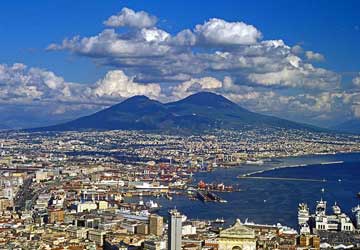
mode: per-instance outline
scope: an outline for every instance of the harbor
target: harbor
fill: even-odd
[[[277,166],[266,164],[224,169],[217,169],[210,173],[194,173],[194,183],[202,181],[208,183],[225,183],[241,189],[241,191],[227,192],[216,192],[228,203],[210,202],[203,202],[197,198],[193,201],[184,195],[174,195],[171,201],[160,197],[159,201],[162,205],[159,214],[166,215],[166,210],[176,207],[187,213],[195,214],[192,218],[207,218],[211,219],[222,218],[226,221],[232,221],[238,217],[243,220],[247,219],[265,224],[271,224],[277,222],[288,225],[294,228],[298,228],[297,215],[298,203],[307,202],[311,206],[322,197],[330,203],[338,202],[345,213],[352,214],[352,208],[358,204],[360,200],[357,196],[360,177],[357,169],[360,158],[360,154],[352,154],[340,155],[302,157],[283,159],[276,164],[283,166],[308,165],[304,167],[279,168],[275,170],[266,171]],[[273,178],[266,179],[238,178],[239,176],[257,171],[262,171],[262,175]],[[320,181],[293,181],[292,178],[315,179]],[[322,162],[337,162],[342,161],[342,163],[330,164],[322,164]],[[285,177],[292,177],[288,181]],[[340,183],[338,178],[343,179]],[[225,215],[222,211],[226,211]]]

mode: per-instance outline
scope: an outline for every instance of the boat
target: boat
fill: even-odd
[[[198,199],[204,202],[206,202],[210,201],[209,197],[204,193],[200,191],[198,191],[197,194]]]
[[[148,208],[150,212],[154,212],[160,209],[160,205],[157,203],[151,200],[149,200],[149,201],[145,203],[146,207]]]
[[[360,198],[360,192],[358,192],[357,195],[358,198]]]
[[[223,218],[219,219],[221,218],[216,218],[214,221],[214,223],[219,223],[220,224],[225,223],[225,220]]]
[[[246,164],[255,165],[260,165],[264,164],[264,161],[262,160],[248,160],[247,159]]]
[[[340,215],[341,214],[341,210],[339,206],[338,206],[336,202],[335,203],[332,207],[333,211],[333,213],[336,215]]]
[[[308,205],[305,203],[300,203],[298,207],[298,224],[301,225],[302,225],[308,222],[310,216],[309,209]]]
[[[168,200],[172,200],[174,198],[172,196],[167,193],[166,196],[166,197]]]
[[[145,221],[149,219],[149,216],[150,214],[148,210],[144,210],[133,212],[127,209],[119,209],[121,210],[117,210],[116,213],[122,215],[125,219],[134,220],[141,220]]]
[[[138,189],[168,189],[168,186],[160,185],[155,185],[145,182],[140,185],[135,185],[135,188]]]

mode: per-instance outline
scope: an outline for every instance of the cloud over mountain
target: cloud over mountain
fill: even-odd
[[[99,32],[87,36],[81,35],[65,38],[48,46],[47,51],[64,51],[77,56],[90,59],[98,65],[111,68],[102,78],[88,84],[69,82],[50,71],[20,64],[8,65],[0,64],[0,103],[8,105],[29,104],[47,108],[47,113],[59,115],[70,113],[75,116],[75,110],[97,110],[134,95],[146,95],[152,98],[167,101],[179,99],[199,91],[210,91],[219,93],[252,110],[297,120],[323,124],[340,118],[347,119],[360,114],[360,92],[350,92],[343,88],[341,75],[335,72],[318,66],[326,58],[322,54],[304,49],[303,46],[286,44],[281,38],[266,41],[259,28],[240,20],[231,22],[218,18],[211,18],[201,23],[176,32],[165,31],[158,23],[159,18],[144,11],[137,11],[124,7],[120,12],[107,18],[104,22],[105,28]],[[360,86],[359,76],[353,79],[353,86]]]

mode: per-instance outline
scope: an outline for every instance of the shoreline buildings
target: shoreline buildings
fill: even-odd
[[[316,204],[315,214],[310,214],[307,204],[303,203],[299,204],[298,213],[298,221],[300,228],[300,233],[307,234],[312,232],[316,233],[318,231],[327,231],[348,232],[352,232],[356,230],[349,216],[342,212],[340,207],[336,202],[332,207],[332,214],[327,214],[327,202],[322,199]]]

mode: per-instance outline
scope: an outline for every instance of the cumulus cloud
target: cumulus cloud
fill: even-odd
[[[77,54],[89,56],[97,58],[112,57],[118,58],[125,57],[125,58],[132,57],[142,57],[159,56],[163,55],[169,51],[170,47],[161,43],[163,39],[166,39],[166,33],[156,29],[144,29],[137,33],[136,36],[131,39],[122,36],[116,33],[114,29],[107,29],[95,36],[81,38],[77,36],[70,39],[64,39],[61,45],[54,44],[48,45],[48,50],[69,50]]]
[[[213,18],[201,25],[196,25],[195,29],[195,33],[199,36],[199,39],[205,43],[217,45],[242,45],[253,44],[257,42],[257,40],[261,38],[261,32],[257,30],[254,26],[247,24],[243,22],[226,22],[225,20]]]
[[[123,71],[119,70],[114,70],[108,72],[103,79],[99,80],[92,89],[92,93],[98,97],[110,96],[117,97],[122,97],[127,98],[136,95],[145,95],[153,98],[157,98],[160,96],[161,88],[158,84],[140,84],[133,81],[133,79],[128,77]]]
[[[291,50],[294,54],[301,54],[305,51],[303,49],[300,45],[296,45],[292,47]]]
[[[262,73],[253,73],[249,74],[248,79],[251,81],[262,85],[271,86],[278,85],[276,86],[295,87],[313,89],[333,89],[339,87],[340,79],[338,75],[324,69],[319,68],[315,68],[309,64],[303,64],[303,65],[296,67],[294,65],[285,67],[279,71],[274,72]]]
[[[179,99],[195,93],[201,91],[205,91],[217,89],[222,87],[223,83],[217,79],[212,77],[204,77],[202,78],[197,78],[191,79],[182,83],[178,85],[173,88],[172,94],[174,97]]]
[[[157,18],[156,17],[149,14],[147,12],[141,11],[135,12],[134,10],[124,7],[118,14],[110,16],[104,23],[106,26],[113,27],[124,27],[124,26],[136,28],[147,28],[152,27],[156,24],[157,20]]]
[[[134,81],[133,78],[126,76],[124,72],[120,70],[113,70],[108,72],[104,77],[93,84],[82,84],[66,81],[52,72],[38,68],[28,67],[23,64],[17,63],[12,65],[0,64],[0,103],[9,105],[32,104],[36,103],[40,106],[47,106],[50,104],[57,108],[55,113],[60,113],[61,110],[74,109],[83,105],[90,105],[91,109],[94,105],[106,106],[117,102],[125,98],[136,95],[146,95],[152,98],[158,98],[161,94],[161,89],[160,85],[152,83],[146,84],[141,84]],[[60,108],[58,104],[62,105]]]
[[[353,78],[352,81],[352,82],[354,85],[359,87],[360,85],[360,73],[359,75]]]
[[[300,48],[290,47],[281,40],[268,40],[260,41],[262,33],[253,26],[240,22],[228,22],[224,20],[213,18],[201,25],[196,25],[194,30],[184,29],[174,36],[163,30],[155,27],[139,29],[135,32],[125,33],[118,33],[113,29],[107,29],[94,36],[82,38],[78,36],[68,39],[64,39],[61,44],[53,44],[48,47],[49,50],[68,50],[79,55],[91,57],[105,64],[133,70],[144,79],[163,79],[162,82],[180,75],[190,75],[193,79],[203,75],[215,76],[219,73],[228,74],[236,78],[242,78],[245,83],[267,86],[273,86],[318,89],[338,86],[339,76],[330,71],[315,67],[309,63],[305,63],[295,52],[299,52]],[[320,56],[312,52],[313,59]],[[216,51],[209,46],[216,46]]]
[[[324,61],[325,59],[325,58],[322,54],[311,51],[307,51],[306,50],[305,55],[308,60],[315,61]]]
[[[333,71],[314,66],[312,62],[325,60],[324,55],[311,51],[306,51],[299,45],[288,45],[281,39],[263,40],[261,31],[252,25],[241,22],[230,22],[217,18],[212,18],[205,22],[180,31],[176,34],[172,34],[156,26],[156,18],[145,12],[138,12],[128,9],[124,9],[118,14],[110,17],[104,24],[113,27],[128,27],[132,29],[106,29],[95,35],[82,37],[77,36],[49,45],[48,50],[65,50],[80,56],[92,58],[96,63],[116,68],[102,79],[88,87],[84,93],[97,98],[109,100],[118,95],[123,98],[133,94],[133,90],[137,93],[143,93],[146,87],[147,93],[159,98],[164,98],[161,93],[171,93],[167,100],[177,99],[202,90],[210,90],[222,94],[255,111],[277,114],[283,117],[298,119],[300,113],[310,121],[334,118],[338,109],[345,117],[355,115],[355,103],[360,103],[356,94],[352,95],[341,89],[341,76]],[[354,77],[353,84],[360,85],[360,80]],[[36,89],[29,93],[37,95]],[[74,88],[69,88],[70,97]],[[132,79],[126,75],[136,75]]]

